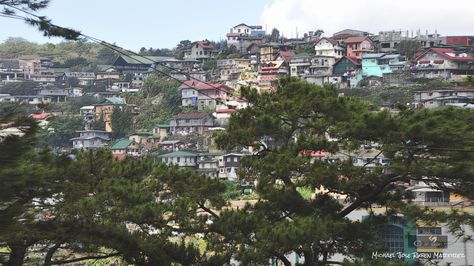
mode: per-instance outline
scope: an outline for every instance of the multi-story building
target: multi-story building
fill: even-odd
[[[97,130],[86,130],[82,131],[77,132],[81,135],[78,137],[70,139],[73,143],[73,149],[93,149],[105,147],[107,146],[107,142],[111,139],[110,138],[109,132]]]
[[[333,57],[338,59],[345,55],[345,47],[337,41],[333,39],[327,38],[321,38],[315,45],[315,55],[320,56],[324,56]]]
[[[171,134],[185,135],[192,134],[204,135],[209,133],[209,128],[214,126],[214,120],[209,114],[205,113],[183,113],[175,116],[170,120]]]
[[[374,44],[370,38],[366,36],[360,36],[358,37],[350,37],[344,40],[344,42],[346,45],[346,55],[353,58],[357,58],[359,59],[361,58],[363,54],[370,53],[374,52],[375,49]]]
[[[415,92],[414,99],[414,104],[419,107],[423,107],[431,109],[440,107],[452,104],[461,103],[467,104],[471,102],[474,98],[474,90],[467,88],[457,88],[453,89],[440,89],[423,91],[419,91]]]
[[[213,57],[217,54],[217,52],[214,47],[214,46],[211,42],[207,40],[202,40],[204,41],[197,41],[192,43],[190,50],[186,51],[185,56],[184,54],[185,59],[193,59],[201,61],[205,61]]]

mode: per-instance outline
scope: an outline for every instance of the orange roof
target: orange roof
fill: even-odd
[[[355,37],[349,37],[343,41],[346,43],[360,43],[369,38],[366,36],[357,36]]]

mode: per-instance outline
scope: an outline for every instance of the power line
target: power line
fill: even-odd
[[[226,103],[205,93],[201,92],[197,89],[183,82],[177,78],[165,72],[161,71],[157,69],[156,65],[159,65],[174,71],[178,72],[178,74],[184,74],[188,78],[205,84],[221,92],[228,93],[232,96],[239,98],[237,99],[245,100],[241,98],[241,97],[231,93],[213,85],[213,84],[199,80],[190,76],[190,73],[183,73],[181,70],[171,67],[159,62],[154,62],[155,67],[152,67],[154,71],[166,76],[190,88],[196,90],[200,94],[205,96],[219,103],[226,105]],[[120,54],[127,56],[134,55],[148,60],[146,57],[137,53],[123,48],[100,39],[78,32],[82,36],[87,39],[99,44]],[[45,18],[32,13],[14,6],[6,5],[24,13],[30,15],[39,19],[43,19]],[[31,20],[31,18],[15,15],[9,18],[13,18],[26,21],[27,22]],[[65,28],[54,24],[48,21],[45,21],[48,25],[59,28],[65,29]],[[140,63],[147,65],[148,63],[139,60],[135,58],[134,59]],[[4,12],[0,12],[1,14],[10,15]]]

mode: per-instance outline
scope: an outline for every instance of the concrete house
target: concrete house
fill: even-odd
[[[165,164],[170,165],[175,165],[179,167],[188,168],[196,168],[197,164],[197,154],[189,152],[181,151],[177,151],[158,156],[158,160]]]
[[[77,132],[81,135],[78,137],[70,139],[73,143],[73,149],[93,149],[105,147],[107,146],[107,142],[111,139],[110,138],[109,132],[97,130],[86,130],[82,131]]]
[[[245,156],[247,156],[245,154],[235,153],[224,154],[220,159],[219,157],[219,178],[226,179],[234,180],[238,178],[237,173],[238,170],[240,166],[241,159]]]
[[[418,74],[420,76],[431,78],[441,77],[442,78],[451,78],[452,75],[470,75],[474,74],[474,57],[468,53],[461,51],[457,51],[451,48],[429,48],[416,58],[416,65],[414,69]]]
[[[431,109],[437,108],[451,104],[462,103],[469,104],[474,98],[474,90],[466,88],[456,88],[454,89],[442,89],[423,91],[419,91],[415,92],[414,99],[414,103],[419,107],[423,107]]]
[[[192,44],[191,49],[185,54],[185,58],[188,59],[193,59],[201,61],[205,61],[217,54],[216,50],[211,42],[207,40],[202,40],[204,41],[197,41],[193,43]]]
[[[344,42],[346,45],[346,55],[353,58],[357,58],[360,59],[364,53],[372,53],[375,49],[374,44],[370,38],[366,36],[359,36],[357,37],[350,37],[344,40]]]
[[[397,54],[390,54],[378,53],[376,54],[368,54],[362,55],[362,61],[361,59],[362,69],[362,73],[361,73],[363,77],[369,77],[374,76],[379,77],[383,77],[383,74],[393,73],[394,70],[400,70],[404,68],[407,64],[407,63],[401,55]]]
[[[230,97],[232,89],[226,85],[218,84],[211,84],[198,81],[194,80],[189,80],[183,82],[179,88],[181,90],[182,100],[182,106],[189,106],[194,107],[198,110],[204,110],[209,109],[214,110],[217,104],[223,102],[227,101]]]
[[[321,38],[315,45],[315,55],[320,56],[325,56],[337,58],[340,58],[345,55],[346,48],[337,41],[333,39],[327,38]]]
[[[209,115],[210,114],[204,113],[183,113],[175,116],[170,120],[171,134],[176,135],[176,134],[181,135],[186,135],[193,134],[204,135],[209,133],[209,128],[214,126],[214,118]]]
[[[222,152],[210,152],[208,153],[199,153],[197,156],[197,161],[198,167],[196,171],[204,174],[210,177],[214,178],[218,178],[219,176],[219,160],[222,160],[224,153]]]

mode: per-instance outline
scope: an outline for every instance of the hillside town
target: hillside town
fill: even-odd
[[[262,150],[254,145],[238,146],[226,150],[216,143],[220,135],[232,132],[231,121],[235,115],[253,106],[253,100],[245,98],[243,90],[252,90],[261,95],[277,92],[282,80],[300,80],[306,83],[335,89],[341,98],[367,93],[369,98],[379,94],[382,100],[371,106],[373,111],[402,112],[400,107],[412,110],[437,110],[447,107],[468,110],[474,108],[474,35],[457,36],[419,30],[387,30],[374,33],[356,29],[343,29],[327,37],[323,29],[303,33],[300,38],[287,38],[280,36],[278,29],[268,31],[265,26],[240,23],[223,32],[224,41],[201,40],[185,41],[169,55],[157,55],[146,50],[135,52],[105,47],[110,50],[110,64],[96,66],[89,71],[79,72],[77,66],[65,67],[63,63],[39,54],[0,57],[0,105],[14,104],[22,107],[41,128],[40,143],[49,145],[55,153],[70,156],[82,151],[109,150],[116,161],[130,161],[148,158],[155,164],[172,166],[214,179],[238,183],[239,200],[249,198],[251,204],[255,204],[258,181],[243,178],[243,161],[251,157],[260,156],[266,148],[279,145],[271,138],[261,138]],[[372,169],[388,175],[391,170],[391,155],[382,150],[379,143],[367,141],[354,150],[318,150],[308,148],[296,154],[300,157],[309,157],[311,162],[322,162],[337,165],[349,160],[352,166]],[[421,241],[418,246],[413,246],[403,242],[393,242],[389,249],[393,251],[454,254],[467,247],[470,251],[469,260],[474,261],[472,243],[465,242],[448,245],[456,237],[442,225],[405,224],[396,229]],[[459,206],[468,209],[473,205],[471,200],[449,189],[434,188],[435,181],[419,179],[403,183],[402,188],[414,194],[413,203],[417,206],[444,209]],[[10,121],[0,121],[0,141],[10,135],[23,136],[25,131]],[[309,194],[327,193],[345,207],[354,195],[334,193],[321,186]],[[285,255],[292,265],[304,262],[303,258],[294,252]],[[445,265],[464,265],[464,256],[456,260],[444,259]],[[315,134],[330,143],[337,141],[327,132]],[[367,211],[356,211],[350,219],[362,220]],[[339,182],[346,182],[348,173],[337,176]],[[434,234],[441,243],[434,244],[429,240]],[[280,265],[276,255],[268,265]],[[304,137],[296,134],[291,136],[294,140]],[[401,99],[389,93],[404,94]],[[132,222],[128,227],[138,230]]]

